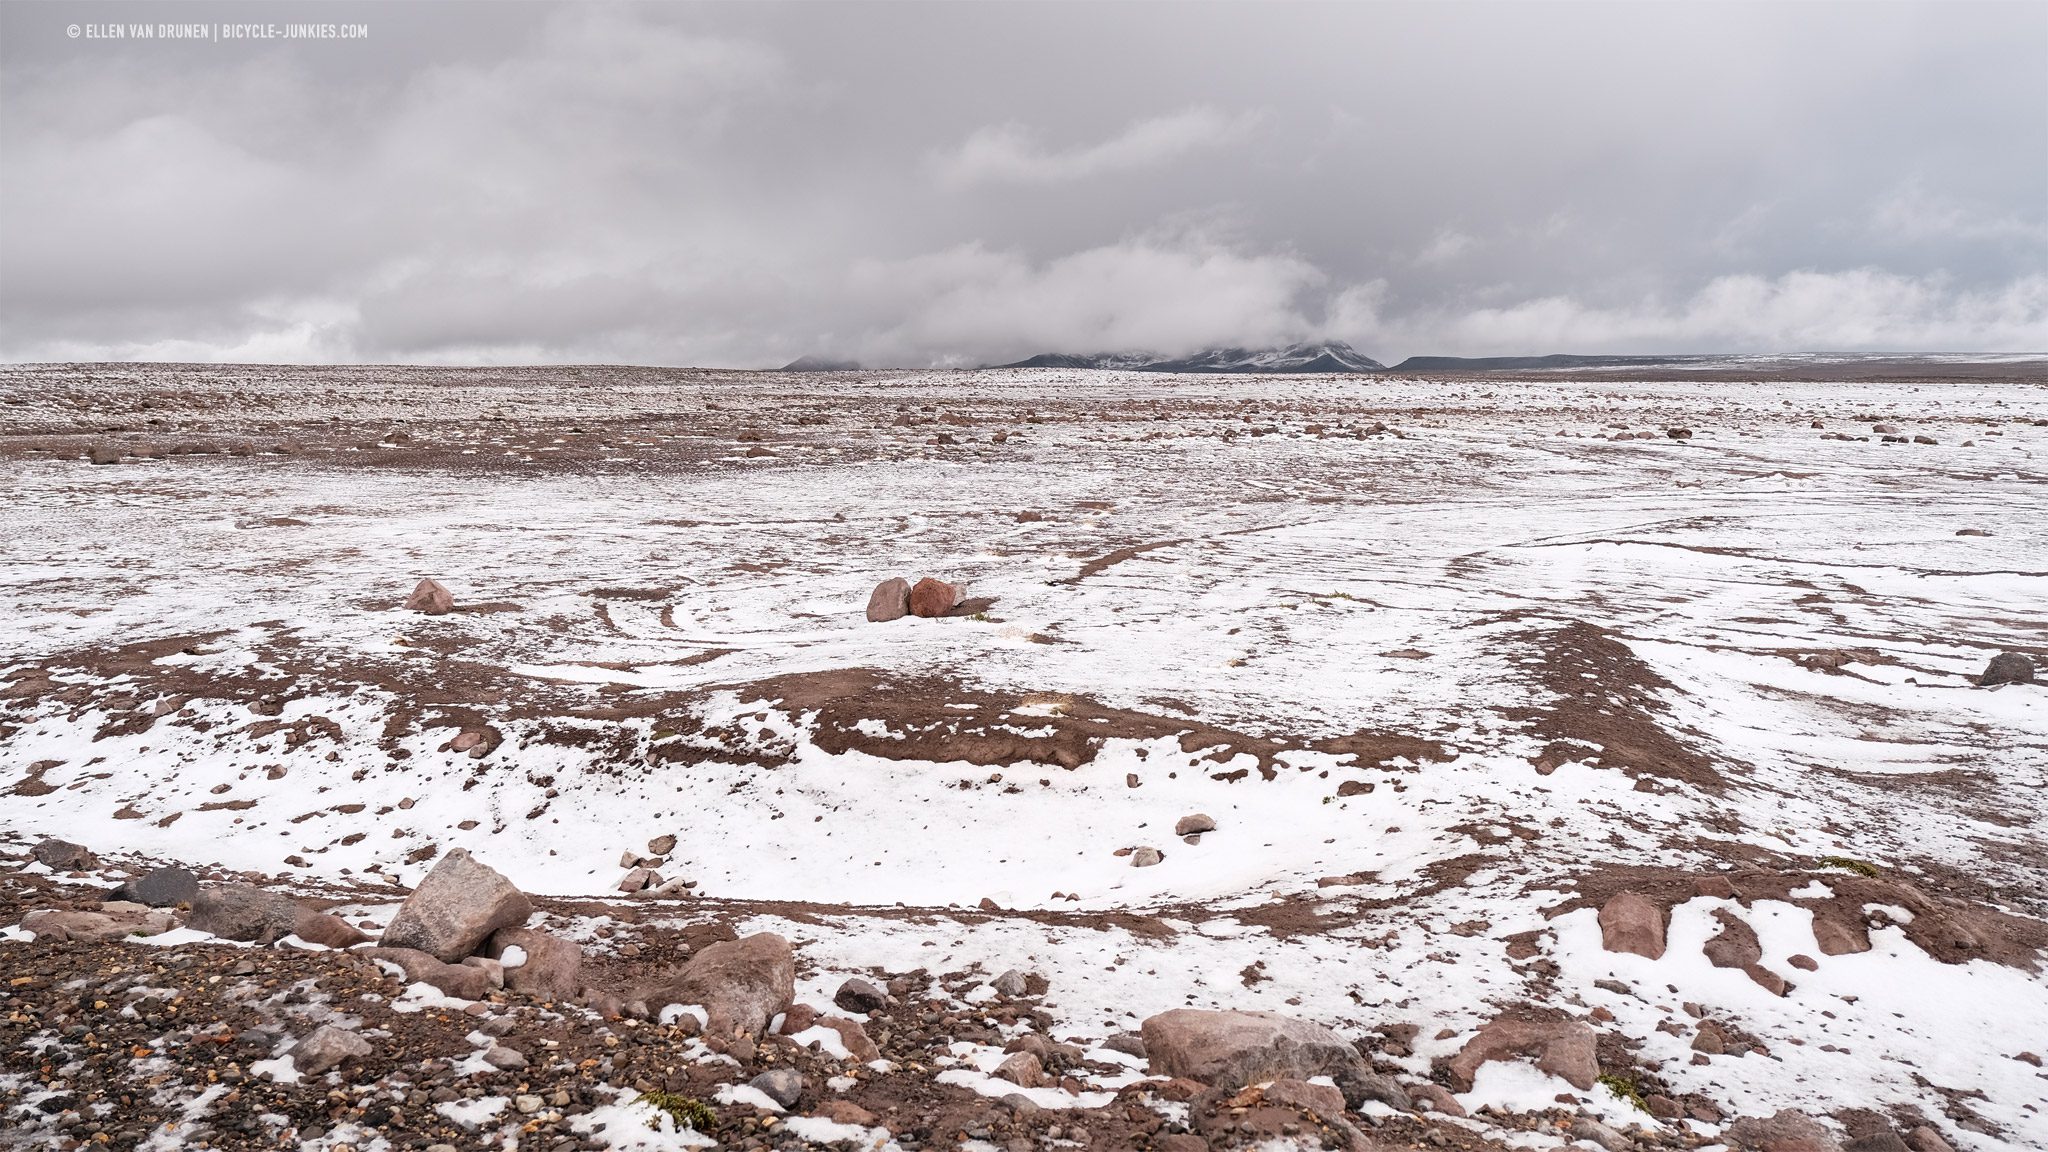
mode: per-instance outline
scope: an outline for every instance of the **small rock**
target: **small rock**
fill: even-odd
[[[1216,828],[1215,821],[1207,814],[1195,813],[1183,817],[1178,820],[1175,827],[1175,835],[1184,836],[1212,831]]]
[[[405,610],[416,611],[429,615],[441,615],[449,613],[455,607],[452,595],[446,588],[433,579],[422,579],[402,606]]]
[[[707,1032],[715,1037],[759,1037],[774,1016],[784,1013],[794,1001],[794,960],[788,939],[772,933],[759,933],[742,938],[710,944],[694,955],[666,984],[645,997],[653,1008],[679,1003],[703,1005],[708,1017]]]
[[[582,951],[578,944],[535,929],[512,927],[498,930],[489,940],[484,954],[500,961],[508,990],[545,1000],[570,1000],[580,986]],[[518,965],[506,963],[508,950],[516,949],[520,959]]]
[[[294,1069],[302,1075],[317,1076],[350,1060],[369,1056],[373,1050],[370,1044],[352,1031],[333,1025],[322,1025],[292,1047],[287,1053],[292,1058]]]
[[[880,1010],[888,1004],[888,995],[865,979],[854,977],[844,981],[834,996],[834,1004],[846,1011],[862,1013],[872,1013]]]
[[[1037,1088],[1046,1085],[1047,1079],[1038,1057],[1028,1052],[1018,1052],[1007,1057],[990,1073],[995,1077],[1007,1080],[1025,1088]]]
[[[1338,1088],[1291,1078],[1279,1078],[1266,1085],[1262,1091],[1262,1099],[1269,1104],[1333,1117],[1340,1115],[1346,1106],[1346,1097]]]
[[[1001,995],[1013,999],[1027,995],[1028,985],[1026,974],[1020,970],[1012,969],[1004,972],[991,981],[991,987]]]
[[[778,1068],[760,1074],[749,1082],[750,1087],[757,1089],[784,1108],[790,1108],[795,1106],[805,1087],[805,1083],[801,1074],[792,1069]]]
[[[445,963],[433,955],[416,949],[381,947],[360,950],[357,954],[375,960],[382,960],[398,966],[408,983],[425,983],[447,995],[461,1000],[480,1001],[488,995],[492,986],[489,974],[482,969],[462,964]]]
[[[900,577],[894,577],[883,581],[874,588],[866,609],[866,619],[871,622],[884,622],[902,618],[911,611],[911,588],[908,581]]]
[[[514,1097],[514,1108],[520,1115],[532,1115],[538,1112],[544,1105],[544,1099],[538,1095],[528,1094],[519,1094]]]
[[[1163,854],[1155,848],[1147,846],[1142,846],[1132,849],[1130,855],[1131,867],[1138,868],[1154,866],[1162,862]]]
[[[824,1103],[814,1110],[813,1114],[837,1123],[862,1127],[873,1127],[879,1122],[875,1114],[849,1100],[835,1099]]]
[[[1953,1147],[1934,1129],[1925,1125],[1914,1128],[1906,1137],[1906,1144],[1915,1152],[1954,1152]]]
[[[1817,971],[1818,967],[1817,961],[1811,957],[1803,954],[1795,954],[1788,957],[1787,963],[1796,968],[1809,972]]]
[[[1361,1109],[1367,1102],[1379,1102],[1398,1111],[1409,1111],[1413,1109],[1413,1103],[1408,1092],[1390,1076],[1370,1071],[1361,1064],[1342,1069],[1335,1074],[1334,1080],[1346,1106],[1355,1111]]]
[[[654,874],[649,868],[635,866],[631,868],[618,883],[617,890],[622,893],[636,893],[647,889]]]
[[[1591,1141],[1609,1152],[1631,1152],[1635,1145],[1632,1139],[1588,1116],[1578,1116],[1571,1122],[1570,1133],[1573,1139]]]
[[[647,846],[650,854],[657,857],[667,857],[675,848],[679,838],[673,834],[664,834],[649,841]]]
[[[484,1062],[501,1070],[518,1070],[527,1067],[527,1058],[517,1050],[494,1044],[482,1054]]]

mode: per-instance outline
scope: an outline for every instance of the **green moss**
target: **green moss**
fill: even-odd
[[[714,1111],[700,1100],[657,1089],[652,1089],[642,1094],[640,1099],[670,1117],[678,1127],[707,1131],[717,1123]],[[660,1129],[657,1121],[649,1120],[649,1128]]]
[[[1818,861],[1818,867],[1825,869],[1831,868],[1849,871],[1868,878],[1877,878],[1880,874],[1880,868],[1865,861],[1833,855],[1821,857]]]
[[[1644,1095],[1632,1075],[1607,1073],[1599,1076],[1597,1082],[1618,1098],[1627,1102],[1640,1111],[1648,1112],[1648,1107]]]

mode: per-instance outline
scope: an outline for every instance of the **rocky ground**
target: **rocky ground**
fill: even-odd
[[[1137,377],[1072,371],[756,374],[624,369],[438,370],[97,366],[0,369],[0,588],[0,966],[6,973],[0,1144],[132,1148],[1224,1147],[2029,1148],[2048,1145],[2045,799],[2048,366],[2012,361],[1876,373],[1719,370],[1654,379]]]

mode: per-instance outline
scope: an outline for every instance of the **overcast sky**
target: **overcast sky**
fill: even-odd
[[[1044,351],[1187,350],[1334,336],[1387,363],[1415,353],[2048,350],[2048,4],[1726,4],[763,5],[206,4],[0,5],[0,359],[487,362],[598,361],[760,367],[816,352],[899,366],[986,363]],[[105,40],[97,24],[362,22],[367,40]]]

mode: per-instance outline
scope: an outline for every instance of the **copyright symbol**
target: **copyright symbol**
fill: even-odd
[[[76,24],[72,24],[67,27],[67,34],[69,38],[76,39],[81,35],[81,27]]]

